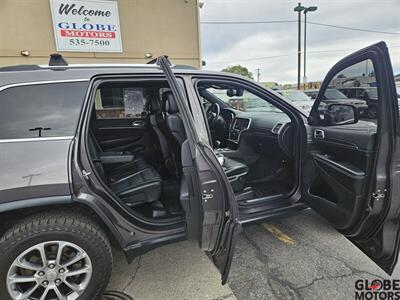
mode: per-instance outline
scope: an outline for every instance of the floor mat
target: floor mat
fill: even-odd
[[[290,192],[292,187],[286,183],[284,182],[269,181],[267,182],[253,183],[251,185],[257,197],[257,198],[269,196],[279,194],[285,194]]]

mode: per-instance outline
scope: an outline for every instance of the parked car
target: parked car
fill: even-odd
[[[360,116],[365,117],[363,116],[368,116],[368,106],[366,101],[354,98],[350,98],[343,94],[340,90],[332,88],[328,88],[325,92],[324,96],[322,101],[326,104],[335,103],[349,103],[356,106],[360,115]],[[310,90],[305,90],[304,93],[310,97],[312,99],[316,99],[319,90],[317,89],[308,89]]]
[[[0,229],[0,300],[14,299],[98,299],[110,277],[112,266],[112,247],[123,250],[129,263],[139,255],[162,245],[188,239],[198,242],[220,271],[223,285],[227,279],[236,243],[242,224],[282,217],[312,208],[350,240],[384,270],[391,275],[397,261],[399,249],[400,179],[396,172],[396,159],[400,154],[400,150],[396,126],[399,116],[387,113],[379,121],[379,136],[375,124],[369,123],[367,127],[358,122],[357,107],[348,103],[326,103],[323,116],[318,110],[323,97],[317,97],[309,115],[300,111],[286,98],[243,77],[227,73],[205,71],[171,65],[164,55],[147,65],[68,65],[60,56],[54,55],[48,66],[13,66],[0,69]],[[327,87],[337,74],[342,74],[368,59],[374,61],[376,80],[382,89],[380,104],[385,112],[397,105],[397,97],[395,93],[392,68],[385,42],[380,42],[346,57],[332,68],[322,85]],[[251,111],[243,111],[232,106],[227,99],[249,94],[259,104]],[[214,147],[215,133],[223,140]],[[204,102],[209,102],[208,109],[204,111]],[[104,113],[105,109],[114,110],[111,114]]]
[[[365,100],[368,105],[369,117],[372,118],[376,118],[378,106],[378,99],[377,88],[375,87],[340,87],[339,90],[347,96],[352,98]]]
[[[307,112],[310,112],[311,109],[314,101],[307,95],[303,92],[298,90],[276,90],[276,93],[277,92],[293,102],[294,105],[302,109]]]

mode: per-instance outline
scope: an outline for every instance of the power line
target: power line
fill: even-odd
[[[400,35],[400,33],[396,32],[381,31],[368,29],[358,28],[342,26],[329,24],[322,23],[309,21],[306,23],[310,24],[327,27],[349,30],[366,32],[383,34]]]
[[[239,58],[235,60],[223,61],[212,61],[206,63],[208,64],[214,64],[231,63],[248,61],[252,61],[277,58],[292,56],[297,55],[297,52],[293,53],[290,53],[278,55],[260,57],[248,58]],[[309,51],[308,53],[314,54],[333,53],[343,52],[356,51],[361,49],[359,48],[354,48],[350,49],[345,49],[325,50],[319,50]],[[400,48],[400,46],[393,46],[389,48]]]
[[[260,60],[274,58],[278,58],[288,56],[297,55],[297,53],[289,53],[287,54],[280,55],[268,56],[260,57],[250,58],[246,58],[227,61],[215,61],[207,62],[207,64],[225,63],[229,63],[239,61],[241,62],[246,61]]]
[[[266,24],[285,23],[289,23],[298,22],[295,20],[273,20],[271,21],[206,21],[200,22],[201,24],[210,25],[222,24],[226,25],[243,24]]]
[[[206,21],[200,22],[201,24],[208,25],[244,25],[249,24],[247,25],[254,24],[272,24],[287,23],[291,23],[298,22],[295,20],[273,20],[269,21]],[[351,27],[335,25],[333,24],[329,24],[309,21],[306,23],[314,25],[334,28],[348,30],[359,31],[373,33],[385,34],[394,35],[399,35],[400,37],[400,32],[379,31],[377,30],[368,29]]]
[[[226,3],[233,4],[262,4],[269,5],[272,3],[276,3],[281,4],[286,2],[287,3],[291,3],[290,1],[274,0],[268,0],[268,3],[264,0],[249,0],[243,1],[225,0],[227,1],[221,0],[214,0],[211,2],[207,2],[207,6],[210,5],[215,5],[228,4]],[[396,0],[380,0],[377,4],[376,0],[337,0],[334,2],[355,3],[364,3],[366,2],[370,4],[375,4],[380,5],[380,3],[388,3],[398,5],[398,1]],[[319,0],[319,2],[328,2],[323,4],[332,4],[332,0]]]

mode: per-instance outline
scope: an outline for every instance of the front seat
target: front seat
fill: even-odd
[[[224,157],[224,161],[222,165],[222,167],[228,178],[228,179],[231,184],[232,188],[235,193],[243,190],[246,184],[246,178],[249,171],[249,170],[248,166],[238,161],[228,157]]]
[[[178,179],[180,176],[182,171],[181,162],[181,149],[183,142],[187,139],[183,121],[182,121],[176,101],[171,91],[167,91],[162,94],[163,110],[165,115],[166,129],[166,137],[170,151],[172,156],[174,172],[175,175]]]
[[[177,175],[180,175],[181,171],[181,147],[186,138],[186,133],[183,122],[179,114],[179,110],[175,99],[171,91],[163,92],[163,109],[165,112],[166,117],[167,133],[166,137],[173,156]],[[249,168],[246,165],[231,158],[225,157],[224,162],[222,166],[232,186],[234,192],[240,192],[245,186],[247,173],[249,172]]]
[[[162,110],[159,98],[154,95],[148,96],[148,102],[146,103],[146,107],[149,113],[148,115],[149,123],[150,123],[155,137],[158,142],[158,145],[160,150],[162,161],[162,166],[169,172],[167,173],[175,174],[175,168],[174,168],[168,143],[165,132],[166,132],[166,126],[165,115]]]

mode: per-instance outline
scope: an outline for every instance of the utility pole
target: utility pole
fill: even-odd
[[[303,7],[299,1],[298,6],[297,5],[294,9],[295,12],[298,12],[298,66],[297,85],[297,89],[300,90],[301,80],[301,13],[304,9],[304,5]]]
[[[304,89],[306,89],[307,80],[306,71],[306,32],[307,16],[307,12],[312,12],[317,10],[317,6],[311,6],[309,7],[305,7],[304,10],[304,65],[303,69],[304,73],[303,79]]]
[[[255,69],[257,73],[257,82],[260,82],[260,68],[256,68],[258,69]]]

